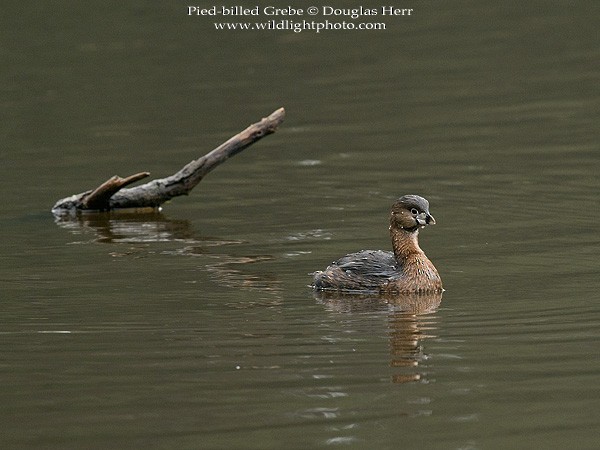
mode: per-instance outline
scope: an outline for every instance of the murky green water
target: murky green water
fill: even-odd
[[[598,190],[600,101],[596,2],[558,3],[422,2],[411,17],[390,21],[386,32],[215,32],[209,19],[185,17],[185,5],[110,2],[98,7],[61,1],[26,8],[19,2],[3,7],[0,30],[0,112],[2,192],[0,271],[0,416],[3,448],[317,448],[321,447],[445,449],[596,448],[599,429]],[[373,301],[317,298],[308,287],[310,273],[346,253],[366,248],[388,249],[387,214],[393,199],[408,192],[427,196],[438,224],[421,233],[421,244],[442,275],[447,290],[438,308],[416,315]],[[176,199],[159,214],[92,216],[73,222],[56,222],[48,211],[57,199],[91,188],[115,173],[123,176],[148,169],[156,178],[168,175],[282,105],[289,115],[280,130],[212,172],[189,197]]]

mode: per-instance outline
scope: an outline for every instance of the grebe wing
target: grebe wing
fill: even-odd
[[[345,291],[369,291],[376,292],[391,279],[398,275],[400,270],[392,252],[368,250],[358,252],[347,255],[334,262],[323,271],[315,272],[313,286],[318,289]]]

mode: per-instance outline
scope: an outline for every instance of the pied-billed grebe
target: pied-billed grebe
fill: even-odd
[[[347,255],[334,262],[323,271],[314,272],[313,288],[320,290],[355,292],[368,292],[384,294],[395,294],[412,292],[429,293],[443,291],[441,279],[435,267],[418,245],[418,229],[436,222],[429,212],[429,202],[422,197],[415,195],[406,195],[396,200],[391,209],[389,228],[392,240],[393,252],[365,250]]]

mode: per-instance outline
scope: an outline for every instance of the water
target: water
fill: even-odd
[[[598,356],[598,129],[600,106],[596,2],[545,5],[462,1],[447,5],[423,3],[412,18],[391,22],[386,32],[280,32],[216,33],[206,20],[186,17],[179,6],[109,3],[101,7],[56,2],[24,12],[20,3],[6,6],[1,31],[0,101],[3,193],[1,269],[0,410],[4,448],[372,448],[593,448],[597,447],[600,367]],[[421,232],[421,244],[442,275],[446,289],[440,305],[411,311],[372,300],[321,299],[309,290],[310,273],[346,253],[366,248],[388,249],[387,214],[393,199],[408,192],[427,196],[438,224]],[[57,199],[91,188],[116,173],[122,176],[149,169],[156,178],[168,175],[282,105],[288,114],[280,130],[214,170],[188,197],[175,199],[159,214],[88,216],[79,221],[57,222],[48,211]]]

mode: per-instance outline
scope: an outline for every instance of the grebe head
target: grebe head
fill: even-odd
[[[390,220],[390,228],[402,229],[409,232],[413,232],[427,225],[432,225],[436,223],[434,218],[429,211],[429,202],[424,198],[417,195],[404,195],[395,201],[392,206]]]

